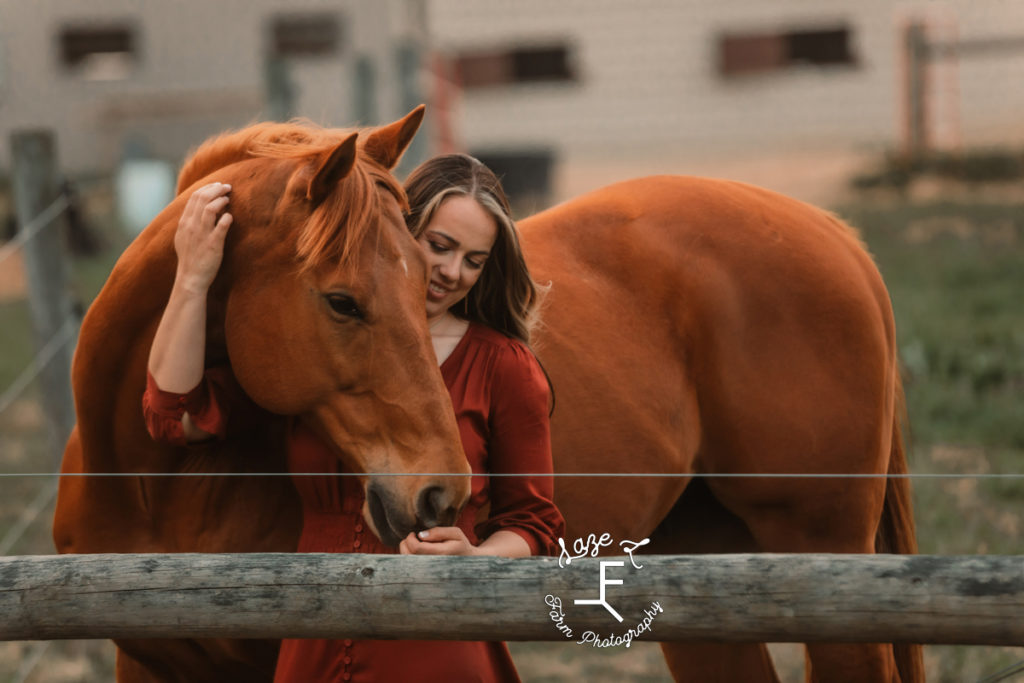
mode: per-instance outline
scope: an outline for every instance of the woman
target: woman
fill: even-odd
[[[435,352],[456,413],[463,448],[475,474],[470,499],[454,527],[435,527],[404,538],[397,551],[404,554],[449,554],[515,557],[554,553],[565,523],[552,502],[551,477],[486,477],[486,473],[550,473],[552,469],[549,434],[550,394],[546,376],[528,346],[530,317],[537,302],[537,288],[527,272],[505,194],[493,173],[477,160],[464,155],[448,155],[429,160],[411,174],[406,184],[410,207],[406,222],[426,255],[430,273],[426,309]],[[205,295],[219,267],[224,238],[232,220],[229,214],[216,215],[227,207],[229,187],[216,184],[199,189],[188,202],[174,241],[180,264],[172,293],[152,346],[144,408],[153,437],[176,442],[200,440],[224,433],[223,407],[217,403],[232,392],[204,390],[204,385],[231,384],[227,370],[203,370],[203,329],[205,325]],[[504,643],[423,641],[284,640],[275,681],[513,681],[518,679]],[[303,503],[304,520],[299,552],[394,552],[369,533],[361,514],[363,491],[356,477],[301,477],[293,478]],[[296,421],[290,433],[288,460],[292,473],[341,472],[341,464],[313,434]]]

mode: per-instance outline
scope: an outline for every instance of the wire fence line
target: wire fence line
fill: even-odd
[[[0,395],[0,414],[6,412],[53,361],[62,350],[76,338],[79,326],[78,317],[71,313],[63,321],[58,328],[42,345],[17,375],[13,381]],[[21,226],[14,238],[0,248],[0,267],[15,254],[23,251],[48,228],[55,229],[56,219],[69,210],[72,201],[65,190],[59,196],[33,218]],[[56,497],[59,480],[45,482],[27,507],[23,509],[17,521],[8,528],[0,540],[0,555],[6,555],[21,539]],[[36,650],[23,664],[13,680],[24,680],[32,671],[45,650],[45,646]]]
[[[996,683],[1000,681],[1009,680],[1018,674],[1024,673],[1024,660],[1022,660],[1004,669],[984,678],[979,680],[977,683]]]
[[[0,394],[0,413],[6,411],[53,359],[60,350],[70,341],[75,338],[79,322],[73,314],[66,318],[57,331],[48,339],[5,391]],[[17,235],[0,248],[0,266],[8,258],[22,250],[47,227],[55,224],[54,220],[69,209],[70,201],[66,192],[62,192],[53,202],[17,231]]]
[[[69,316],[58,330],[43,346],[22,370],[11,384],[0,396],[0,414],[9,409],[20,396],[31,384],[53,359],[60,350],[76,336],[78,329],[78,321],[75,316]]]
[[[667,473],[606,472],[496,473],[406,472],[194,472],[158,472],[132,471],[128,472],[22,472],[0,473],[0,478],[17,478],[156,477],[183,478],[212,477],[419,477],[423,476],[456,478],[477,477],[500,478],[652,478],[741,479],[746,478],[761,479],[949,479],[1006,480],[1024,480],[1024,473],[907,473],[897,474],[875,473]]]
[[[12,676],[9,683],[23,683],[27,681],[38,665],[49,647],[53,641],[43,641],[32,644],[29,654],[22,658],[21,662],[18,668]]]
[[[53,481],[44,486],[24,510],[19,518],[8,530],[0,541],[0,556],[6,555],[21,538],[24,533],[36,520],[42,512],[46,509],[56,496],[57,490],[57,482]]]
[[[62,194],[39,214],[20,229],[14,238],[0,248],[0,265],[13,254],[23,248],[25,244],[32,239],[66,210],[70,203],[66,194]]]

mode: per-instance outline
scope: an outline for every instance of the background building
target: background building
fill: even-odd
[[[462,83],[453,128],[459,144],[489,157],[546,159],[552,165],[554,195],[562,198],[629,175],[660,172],[740,175],[769,186],[785,175],[794,189],[827,177],[837,180],[861,163],[861,156],[904,147],[914,132],[936,147],[1024,142],[1024,3],[852,1],[848,0],[711,2],[704,0],[567,0],[556,3],[534,0],[505,3],[466,3],[455,0],[430,0],[429,29],[433,47],[453,64],[449,72]],[[917,21],[934,52],[911,71],[906,32]],[[916,73],[921,109],[911,131],[912,79]],[[939,52],[938,45],[960,44],[959,51]]]
[[[1024,67],[1024,5],[1019,3],[850,1],[709,2],[705,0],[577,0],[492,3],[451,0],[306,0],[300,4],[275,0],[185,0],[160,4],[115,0],[37,0],[31,3],[0,0],[0,135],[25,126],[49,127],[58,133],[61,164],[70,172],[109,171],[126,158],[155,157],[178,163],[187,150],[212,133],[256,120],[298,115],[329,125],[371,124],[397,117],[418,101],[429,100],[432,106],[415,158],[433,150],[459,148],[478,154],[505,172],[512,194],[541,205],[626,176],[658,172],[726,174],[770,185],[783,175],[799,195],[801,173],[812,184],[850,174],[865,154],[902,148],[918,134],[934,147],[1024,141],[1024,89],[1018,86]],[[911,21],[923,22],[923,36],[934,47],[915,71],[905,35]],[[789,160],[786,174],[775,165],[782,156]],[[0,151],[0,169],[7,165],[6,145]]]
[[[156,157],[179,163],[185,152],[212,134],[261,119],[303,116],[327,125],[375,124],[404,108],[400,84],[416,84],[412,25],[415,3],[308,0],[300,4],[271,0],[182,0],[171,3],[141,3],[130,0],[42,0],[30,3],[0,0],[0,131],[5,141],[11,129],[40,126],[57,131],[61,164],[69,173],[108,172],[126,157]],[[0,151],[0,168],[7,166],[6,143]]]

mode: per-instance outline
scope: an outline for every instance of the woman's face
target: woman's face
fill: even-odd
[[[449,308],[463,299],[479,278],[496,240],[497,226],[494,217],[473,198],[454,194],[442,201],[418,239],[420,245],[427,257],[430,274],[426,305],[428,319],[434,319],[445,313]]]

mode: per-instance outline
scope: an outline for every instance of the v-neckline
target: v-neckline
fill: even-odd
[[[446,368],[452,360],[461,350],[463,346],[472,333],[475,325],[473,322],[469,322],[467,328],[455,346],[439,367],[443,374]]]

